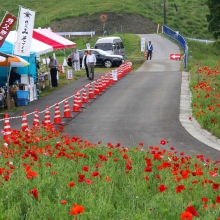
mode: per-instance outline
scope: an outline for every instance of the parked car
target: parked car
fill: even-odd
[[[110,54],[115,54],[124,56],[125,55],[125,51],[123,43],[121,38],[119,37],[105,37],[98,39],[96,43],[95,42],[95,47],[96,49],[100,49],[105,51]]]
[[[115,66],[113,67],[117,67],[121,65],[124,61],[124,57],[120,55],[111,55],[108,53],[102,50],[98,49],[90,49],[93,55],[94,54],[96,57],[96,61],[97,59],[96,66],[103,67],[105,67],[109,68]],[[82,60],[84,55],[84,51],[88,49],[83,49],[85,50],[79,50],[80,64],[81,67],[82,65]],[[69,65],[67,66],[73,67],[74,65],[69,54],[68,59],[67,63]]]

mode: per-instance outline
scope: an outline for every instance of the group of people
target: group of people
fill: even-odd
[[[84,53],[83,59],[82,62],[82,68],[86,70],[87,79],[92,80],[94,79],[94,70],[96,63],[96,56],[93,54],[92,54],[91,50],[86,50]],[[49,56],[50,60],[48,67],[50,68],[51,80],[52,87],[56,87],[58,86],[57,77],[57,73],[58,63],[56,59],[55,60],[53,56]]]
[[[94,70],[96,63],[96,56],[93,54],[92,54],[91,50],[86,50],[84,53],[84,54],[82,62],[82,68],[86,70],[87,79],[92,80],[94,79]],[[58,85],[57,77],[58,65],[58,61],[52,56],[49,57],[50,61],[48,66],[50,69],[51,79],[51,83],[52,87],[57,87]],[[20,74],[16,73],[16,69],[17,70],[15,67],[11,69],[9,81],[9,86],[13,85],[13,84],[16,80],[20,80],[21,77]],[[150,40],[146,48],[147,55],[146,59],[152,59],[153,47],[154,46],[150,43],[152,42]],[[39,60],[37,63],[37,69],[39,69]]]

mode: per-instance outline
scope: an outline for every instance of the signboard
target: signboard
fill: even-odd
[[[35,17],[35,12],[28,9],[27,9],[20,7],[19,16],[19,23],[17,31],[17,39],[15,43],[14,50],[14,54],[24,56],[30,56],[30,51],[32,39],[33,30]]]
[[[170,60],[181,60],[181,54],[170,54]]]
[[[48,58],[45,59],[44,57],[42,60],[43,64],[44,64],[48,65],[50,61],[50,59]]]
[[[145,51],[145,42],[146,42],[145,38],[141,38],[141,52]]]
[[[11,14],[6,12],[5,16],[0,26],[0,47],[1,47],[5,40],[7,36],[11,30],[17,20],[17,18],[12,15]]]
[[[87,50],[90,50],[90,43],[88,43],[86,44]]]
[[[117,70],[112,70],[113,81],[117,81],[118,80],[117,73],[118,73]]]
[[[68,80],[73,79],[73,70],[72,69],[68,69],[67,72],[67,79],[70,79]]]

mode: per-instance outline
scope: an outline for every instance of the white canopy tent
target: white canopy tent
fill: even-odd
[[[49,52],[52,52],[53,51],[53,47],[40,41],[33,38],[32,37],[31,51],[35,51],[37,56],[38,57],[43,54],[45,54]],[[7,37],[6,40],[7,41],[13,44],[15,43],[17,36],[17,32],[15,31],[10,31],[10,32]]]

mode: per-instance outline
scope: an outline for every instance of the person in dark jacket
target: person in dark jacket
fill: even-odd
[[[152,46],[151,41],[149,41],[149,42],[146,49],[147,55],[147,61],[149,57],[151,61],[153,50],[153,44]]]
[[[9,81],[9,86],[10,86],[14,85],[15,81],[20,81],[21,77],[21,75],[17,73],[16,74],[17,68],[16,67],[12,67],[12,68],[10,72]]]
[[[87,49],[84,53],[84,54],[82,62],[82,68],[85,69],[86,69],[86,73],[88,80],[89,78],[89,73],[88,69],[87,62],[86,63],[87,59],[88,52]]]

